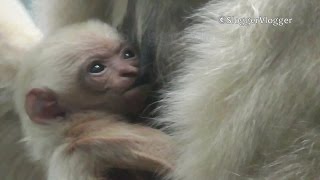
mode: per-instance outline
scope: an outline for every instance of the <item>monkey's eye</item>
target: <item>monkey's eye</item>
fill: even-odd
[[[106,66],[100,63],[94,62],[96,63],[92,63],[89,67],[89,73],[93,74],[97,74],[103,72],[105,70]]]
[[[125,49],[123,52],[123,57],[124,59],[128,59],[132,58],[136,56],[134,51],[130,49]]]

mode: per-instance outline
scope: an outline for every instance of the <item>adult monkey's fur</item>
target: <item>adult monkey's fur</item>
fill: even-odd
[[[185,49],[177,52],[177,59],[169,58],[173,61],[184,60],[167,96],[162,120],[172,122],[175,129],[175,137],[181,147],[174,179],[198,180],[215,179],[244,179],[248,178],[259,179],[319,179],[319,142],[318,118],[320,91],[319,78],[320,66],[320,40],[318,23],[320,2],[315,0],[305,1],[248,0],[240,1],[221,0],[217,3],[213,1],[205,5],[193,18],[198,22],[189,28],[181,41]],[[108,11],[108,4],[93,6],[91,2],[81,6],[82,1],[45,0],[38,5],[40,9],[48,8],[37,16],[45,19],[40,20],[52,25],[46,30],[49,32],[63,25],[93,17],[104,19],[121,29],[131,28],[130,23],[135,25],[135,31],[130,31],[132,40],[136,41],[145,59],[168,60],[167,43],[162,38],[150,40],[150,34],[161,35],[167,32],[179,32],[181,27],[175,28],[174,16],[181,20],[181,14],[176,15],[176,11],[181,12],[180,5],[188,7],[197,7],[190,1],[147,1],[141,0],[131,1],[128,9],[130,13],[138,12],[139,16],[126,16],[122,7],[127,7],[127,1],[107,1],[115,3],[112,11]],[[220,15],[243,17],[264,16],[293,18],[292,24],[279,27],[263,24],[241,27],[237,25],[222,25],[217,22]],[[85,9],[89,5],[95,10],[87,16],[84,12],[90,12]],[[123,21],[127,22],[128,26],[121,26]],[[137,11],[132,11],[131,7],[137,7]],[[49,3],[60,4],[55,7]],[[172,25],[165,27],[165,22]],[[96,4],[103,1],[95,0]]]
[[[319,32],[320,2],[315,0],[307,1],[296,1],[256,0],[211,2],[197,13],[194,17],[198,22],[187,29],[182,41],[186,43],[184,50],[179,53],[185,60],[167,94],[166,103],[166,108],[163,112],[163,117],[165,121],[173,122],[176,129],[175,136],[180,148],[174,179],[192,180],[233,179],[319,179],[320,157],[320,131],[319,126],[320,100],[320,39]],[[271,18],[280,17],[293,19],[291,24],[276,27],[270,24],[261,24],[246,26],[219,24],[219,16],[251,17],[264,16]]]
[[[33,23],[29,17],[22,4],[15,0],[0,0],[0,73],[1,71],[0,80],[0,144],[1,148],[0,153],[0,178],[6,180],[30,180],[43,179],[40,167],[37,166],[29,162],[26,153],[24,153],[23,145],[21,142],[23,139],[19,121],[14,112],[12,112],[13,107],[12,98],[12,83],[19,63],[18,59],[35,44],[41,39],[41,34]]]

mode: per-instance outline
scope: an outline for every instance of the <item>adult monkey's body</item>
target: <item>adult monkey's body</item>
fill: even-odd
[[[174,179],[185,180],[210,180],[214,179],[229,180],[259,180],[264,179],[271,180],[319,179],[320,156],[319,151],[320,144],[319,137],[320,88],[319,83],[320,73],[320,43],[319,14],[320,2],[316,0],[307,1],[245,0],[223,0],[216,3],[210,3],[198,13],[193,16],[198,22],[188,28],[183,39],[185,49],[178,54],[184,58],[184,63],[168,94],[167,103],[167,109],[163,112],[165,120],[173,123],[176,128],[175,138],[180,144],[178,161]],[[246,26],[219,22],[221,16],[228,16],[238,18],[247,18],[268,17],[269,19],[284,18],[292,19],[291,23],[281,26],[265,23],[253,24]]]

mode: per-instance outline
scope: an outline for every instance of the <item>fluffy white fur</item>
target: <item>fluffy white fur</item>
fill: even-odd
[[[0,0],[0,73],[1,71],[0,80],[0,141],[1,146],[0,155],[1,162],[0,165],[0,173],[1,179],[10,180],[38,180],[42,179],[40,168],[29,162],[23,147],[23,143],[20,142],[22,138],[20,123],[17,117],[13,111],[12,95],[13,81],[19,67],[20,61],[24,54],[40,40],[42,36],[40,32],[36,27],[29,16],[24,7],[18,0]]]
[[[27,51],[33,46],[41,39],[41,35],[40,31],[36,28],[33,22],[27,13],[23,5],[17,0],[1,0],[0,12],[0,71],[2,72],[0,78],[0,116],[7,112],[11,107],[10,90],[12,83],[12,81],[16,73],[19,62],[19,60],[23,55]]]
[[[101,0],[95,0],[94,2],[90,1],[75,0],[34,0],[32,1],[35,11],[35,16],[39,26],[45,34],[49,34],[62,27],[66,25],[85,21],[92,18],[97,19],[117,19],[113,25],[116,26],[121,22],[123,17],[125,13],[128,0],[107,0],[109,1]]]
[[[173,123],[174,137],[179,144],[179,155],[177,159],[177,167],[172,179],[187,180],[208,180],[217,179],[221,180],[242,179],[278,179],[282,180],[297,179],[316,179],[320,178],[319,170],[320,166],[320,131],[319,127],[320,93],[320,40],[319,15],[320,2],[316,0],[309,1],[271,0],[253,0],[237,1],[228,1],[210,2],[193,17],[196,23],[187,30],[182,40],[184,44],[184,50],[179,53],[185,60],[166,95],[162,121]],[[281,27],[275,27],[270,24],[261,24],[246,26],[219,24],[219,16],[251,17],[264,16],[271,18],[277,17],[292,18],[292,23]]]

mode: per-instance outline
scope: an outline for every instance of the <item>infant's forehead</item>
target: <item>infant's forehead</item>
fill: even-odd
[[[106,51],[113,52],[118,50],[123,46],[127,44],[121,39],[115,38],[102,37],[96,36],[88,36],[86,37],[81,38],[79,45],[81,44],[82,48],[78,49],[81,50],[85,50],[90,52],[91,50],[91,53],[98,51]]]
[[[89,32],[84,32],[76,33],[75,36],[77,37],[71,38],[75,41],[79,43],[79,45],[87,46],[92,47],[103,47],[107,48],[109,47],[111,48],[115,46],[118,46],[125,43],[124,42],[123,38],[118,34],[113,32],[105,31],[99,32],[95,32],[87,31]]]
[[[49,36],[44,42],[45,43],[43,47],[47,51],[60,52],[55,54],[59,60],[61,56],[70,57],[85,57],[97,54],[97,55],[110,54],[117,53],[122,47],[127,46],[126,42],[118,32],[108,26],[94,23],[95,24],[89,24],[84,25],[67,27],[56,32],[53,36]],[[52,55],[50,52],[44,54],[48,54]]]
[[[71,34],[68,32],[63,32],[52,38],[50,38],[48,42],[50,47],[58,47],[66,49],[69,49],[69,52],[81,51],[85,51],[89,50],[90,51],[96,49],[109,49],[111,50],[120,46],[125,43],[121,36],[113,32],[95,31],[90,31],[78,30]]]

